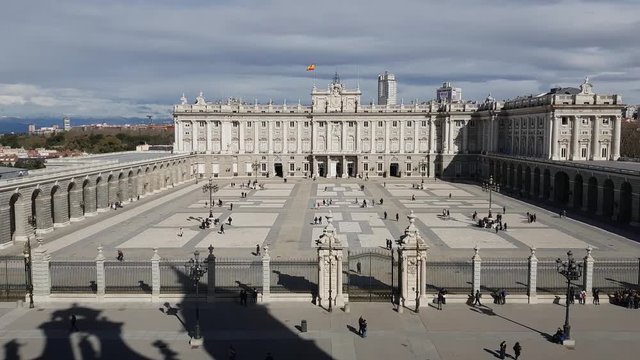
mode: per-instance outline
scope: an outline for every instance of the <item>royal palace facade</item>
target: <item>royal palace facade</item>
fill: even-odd
[[[201,93],[191,105],[183,95],[181,103],[173,107],[175,127],[174,152],[197,154],[195,170],[197,177],[213,177],[230,178],[236,176],[279,177],[372,177],[376,176],[423,177],[474,177],[480,172],[478,154],[500,154],[554,160],[615,160],[619,157],[621,120],[623,106],[621,96],[595,94],[587,78],[578,88],[556,88],[544,94],[521,97],[505,101],[497,101],[490,96],[482,103],[437,101],[395,105],[362,104],[360,89],[346,89],[337,76],[326,89],[312,88],[310,106],[300,105],[249,104],[233,99],[220,103],[207,102]]]

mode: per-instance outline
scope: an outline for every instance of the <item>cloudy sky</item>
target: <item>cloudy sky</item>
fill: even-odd
[[[191,102],[201,89],[208,100],[237,97],[247,100],[308,103],[313,76],[304,70],[309,63],[317,63],[316,82],[320,86],[327,84],[337,69],[346,85],[355,88],[358,77],[365,102],[376,97],[376,75],[386,70],[397,75],[399,100],[429,100],[444,80],[463,88],[464,99],[481,100],[490,92],[498,99],[542,92],[555,85],[577,86],[588,74],[597,92],[622,94],[626,103],[640,103],[640,0],[383,0],[323,0],[319,1],[291,0],[25,0],[2,2],[0,12],[0,116],[141,116],[168,117],[170,109],[184,91]]]

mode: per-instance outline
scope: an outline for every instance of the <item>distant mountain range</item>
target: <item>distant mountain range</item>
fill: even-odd
[[[17,133],[27,133],[29,124],[35,124],[37,128],[44,127],[50,127],[56,124],[62,129],[63,123],[62,117],[56,118],[30,118],[8,117],[0,117],[0,133],[4,134]],[[95,124],[101,124],[105,123],[110,125],[141,124],[149,124],[150,120],[147,118],[137,118],[133,117],[129,118],[120,117],[112,118],[78,118],[70,117],[72,127],[77,126]],[[157,119],[155,118],[150,121],[155,124],[164,124],[171,123],[171,118]]]

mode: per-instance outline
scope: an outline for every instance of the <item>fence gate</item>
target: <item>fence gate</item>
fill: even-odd
[[[28,274],[25,265],[25,261],[24,257],[18,256],[2,256],[0,259],[0,301],[9,301],[24,300],[28,287]]]
[[[343,291],[349,295],[349,301],[363,301],[367,302],[382,301],[387,301],[392,302],[397,291],[398,285],[398,260],[392,251],[379,249],[369,249],[362,251],[349,251],[347,256],[348,266],[343,266]]]

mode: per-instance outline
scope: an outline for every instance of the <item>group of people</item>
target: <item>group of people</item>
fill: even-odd
[[[313,224],[316,225],[322,225],[322,216],[316,216],[315,218],[314,216]]]
[[[358,333],[362,338],[366,337],[367,329],[367,323],[366,319],[363,318],[363,316],[360,316],[358,322]]]
[[[388,215],[387,211],[384,211],[383,216],[385,221],[386,220],[388,219]],[[399,213],[396,213],[396,214],[395,218],[398,223],[399,220]]]
[[[505,359],[507,355],[506,353],[507,349],[506,341],[502,341],[499,346],[499,358],[501,359]],[[522,346],[517,342],[516,342],[513,347],[514,354],[513,359],[518,360],[520,355],[521,355],[522,350]]]
[[[629,289],[623,289],[625,290],[615,291],[613,295],[612,302],[617,305],[624,306],[629,309],[636,309],[640,308],[640,294],[638,291]]]
[[[574,287],[573,286],[569,288],[569,301],[570,305],[575,303],[575,299],[577,298],[579,302],[579,304],[585,305],[586,301],[586,291],[583,289],[579,291]]]
[[[507,293],[506,289],[502,288],[502,289],[495,291],[493,295],[494,300],[494,304],[497,304],[502,305],[506,304],[506,296],[508,295],[508,291]]]
[[[122,202],[118,201],[114,202],[109,204],[111,205],[109,205],[111,209],[116,210],[119,208],[123,208],[123,206]]]
[[[442,305],[446,304],[446,298],[448,291],[445,289],[443,288],[438,291],[436,298],[437,310],[443,310],[443,309]]]
[[[243,289],[242,289],[239,294],[239,298],[241,306],[242,305],[247,306],[248,300],[248,294],[247,290]],[[254,302],[257,298],[257,293],[258,293],[256,289],[254,289],[250,292],[252,292],[252,297],[254,300]]]

